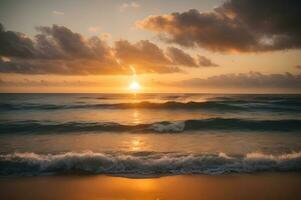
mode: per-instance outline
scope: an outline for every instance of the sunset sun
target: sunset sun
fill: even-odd
[[[138,92],[141,88],[140,84],[138,84],[140,83],[134,80],[130,83],[129,87],[129,91],[130,90],[133,92]]]

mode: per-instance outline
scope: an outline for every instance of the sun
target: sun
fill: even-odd
[[[130,83],[129,88],[130,90],[134,92],[138,92],[141,88],[140,84],[136,81],[134,80]]]

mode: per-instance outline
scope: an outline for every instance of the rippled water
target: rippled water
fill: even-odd
[[[135,95],[127,94],[0,94],[0,175],[24,175],[62,173],[94,173],[148,175],[197,173],[208,174],[241,173],[263,171],[299,171],[301,167],[301,95],[249,95],[175,94],[139,94]]]

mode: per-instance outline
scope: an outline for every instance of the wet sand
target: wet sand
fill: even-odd
[[[264,200],[271,199],[282,199],[289,200],[301,199],[301,173],[261,173],[259,174],[240,174],[216,176],[194,175],[171,176],[156,178],[129,178],[105,176],[101,175],[95,176],[54,176],[32,177],[20,177],[0,178],[0,199],[7,200],[22,199],[29,200],[41,199],[45,200],[52,199],[95,200],[122,200],[126,199],[133,200],[159,200],[170,199],[174,200],[225,199]]]

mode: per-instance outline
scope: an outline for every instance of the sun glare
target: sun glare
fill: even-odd
[[[132,81],[130,85],[129,84],[129,89],[134,92],[136,92],[140,90],[141,88],[140,84],[136,81]]]

